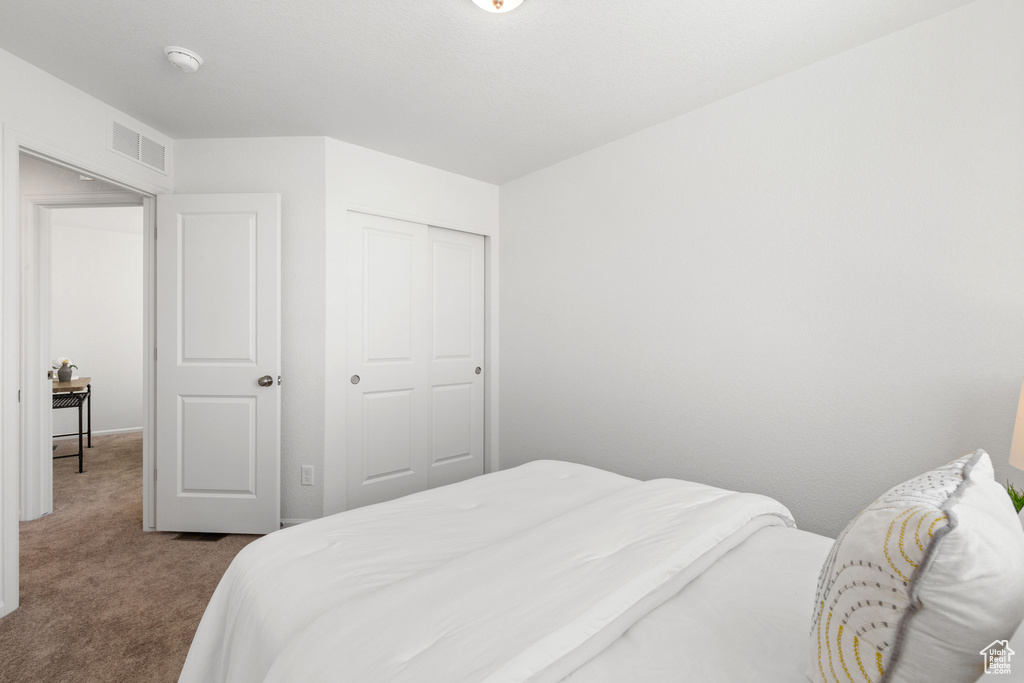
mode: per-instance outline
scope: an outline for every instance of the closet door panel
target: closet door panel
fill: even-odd
[[[429,271],[431,298],[431,351],[429,377],[432,401],[429,483],[431,487],[447,484],[481,474],[483,470],[484,364],[484,236],[431,227],[428,232],[430,259]]]
[[[349,263],[348,362],[347,395],[348,507],[358,507],[423,490],[428,484],[429,436],[429,299],[427,285],[427,227],[420,224],[349,212]]]

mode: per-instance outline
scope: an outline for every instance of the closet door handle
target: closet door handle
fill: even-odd
[[[269,374],[261,377],[257,380],[260,387],[267,387],[272,386],[274,382],[273,378]]]

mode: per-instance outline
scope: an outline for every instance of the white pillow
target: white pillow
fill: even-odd
[[[865,681],[890,683],[975,681],[983,672],[982,650],[995,640],[1008,640],[1024,618],[1024,533],[1006,491],[994,480],[990,457],[982,450],[896,486],[855,517],[837,539],[820,575],[810,636],[809,680],[816,682]]]

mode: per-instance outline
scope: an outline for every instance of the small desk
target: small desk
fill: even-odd
[[[77,433],[79,445],[78,453],[59,456],[54,456],[54,459],[73,457],[79,457],[79,473],[83,472],[84,451],[83,446],[83,434],[88,434],[88,447],[91,448],[91,377],[80,377],[66,382],[52,381],[52,405],[53,409],[70,408],[77,408],[79,429]],[[83,431],[83,406],[87,402],[87,427]],[[74,436],[76,432],[54,435],[54,438],[69,436]]]

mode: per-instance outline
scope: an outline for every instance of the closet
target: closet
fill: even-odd
[[[483,474],[484,408],[484,236],[356,212],[348,212],[348,278],[346,410],[348,508],[354,508]]]

